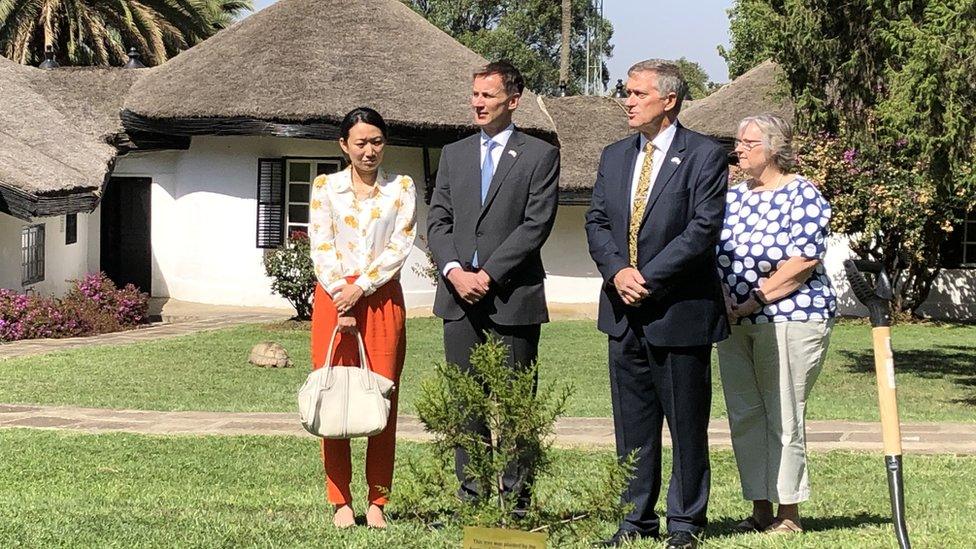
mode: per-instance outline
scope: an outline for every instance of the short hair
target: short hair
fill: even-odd
[[[473,78],[480,77],[485,77],[496,73],[501,78],[506,93],[510,95],[522,94],[524,87],[524,80],[522,75],[518,69],[512,64],[505,60],[497,60],[489,63],[473,73]]]
[[[384,139],[388,138],[388,131],[386,123],[382,116],[374,109],[367,107],[358,107],[347,113],[343,119],[339,127],[340,135],[343,140],[347,140],[352,127],[361,122],[372,125],[380,129]]]
[[[689,88],[687,82],[682,74],[678,65],[664,60],[652,59],[637,62],[631,66],[627,74],[631,75],[635,73],[648,72],[654,72],[657,76],[657,85],[663,97],[671,93],[676,93],[676,98],[675,110],[680,111],[684,99],[688,94]]]
[[[769,159],[777,168],[784,172],[791,170],[796,166],[796,156],[792,145],[793,131],[791,123],[779,116],[769,113],[765,113],[757,115],[746,117],[739,124],[736,134],[737,138],[748,125],[755,124],[762,134],[762,143]]]

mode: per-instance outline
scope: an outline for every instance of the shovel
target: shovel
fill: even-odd
[[[898,543],[901,549],[911,549],[906,525],[900,425],[898,413],[894,365],[891,343],[891,332],[890,301],[893,295],[890,282],[881,264],[862,260],[845,260],[844,266],[851,288],[857,299],[869,309],[872,334],[885,460],[893,523]],[[870,273],[874,278],[873,289],[863,273]]]

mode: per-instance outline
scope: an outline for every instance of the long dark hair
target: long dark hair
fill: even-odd
[[[348,139],[351,128],[360,122],[372,125],[380,129],[385,141],[388,136],[387,124],[381,115],[375,110],[368,107],[358,107],[346,114],[340,125],[340,135],[343,140]]]

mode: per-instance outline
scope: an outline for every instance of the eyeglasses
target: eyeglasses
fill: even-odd
[[[738,149],[740,147],[746,151],[750,151],[762,144],[762,140],[742,140],[736,139],[734,142],[734,148]]]

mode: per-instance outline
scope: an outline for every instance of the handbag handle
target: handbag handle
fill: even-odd
[[[331,385],[333,362],[332,363],[335,347],[335,341],[339,331],[339,326],[335,326],[330,339],[326,361],[323,367],[328,369],[325,379],[325,386],[327,387]],[[358,328],[355,332],[357,340],[358,350],[360,361],[360,369],[370,372],[366,355],[364,342]],[[375,381],[371,375],[364,376],[367,380],[367,389],[379,389]]]

